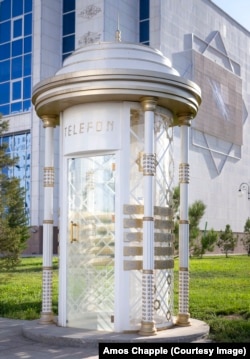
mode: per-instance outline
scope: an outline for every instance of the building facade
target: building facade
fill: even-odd
[[[201,229],[206,227],[222,231],[228,223],[234,232],[242,232],[250,211],[247,193],[239,198],[238,191],[241,183],[249,183],[249,133],[248,108],[250,103],[249,88],[250,65],[248,60],[250,48],[250,33],[209,0],[94,0],[0,0],[0,112],[9,123],[9,131],[1,140],[9,143],[8,151],[19,156],[19,165],[10,171],[10,175],[17,175],[26,189],[26,208],[32,230],[28,249],[29,253],[41,253],[43,214],[43,176],[45,143],[43,123],[35,113],[32,103],[32,89],[37,83],[54,75],[62,66],[63,61],[76,49],[97,42],[114,42],[117,28],[121,31],[122,41],[132,43],[143,43],[159,50],[172,61],[172,65],[182,77],[194,81],[201,87],[203,102],[190,130],[190,190],[189,201],[202,200],[206,206],[206,211],[201,223]],[[55,251],[57,238],[59,190],[58,182],[59,156],[59,131],[56,127],[54,135],[56,175],[54,197],[55,208],[54,217]],[[176,165],[174,185],[178,185],[178,161],[180,153],[180,135],[179,128],[174,128],[174,155],[176,159]]]

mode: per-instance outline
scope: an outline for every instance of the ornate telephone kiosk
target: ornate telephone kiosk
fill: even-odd
[[[53,320],[51,291],[52,283],[52,246],[54,170],[53,155],[54,151],[53,132],[55,126],[60,126],[60,227],[59,310],[58,325],[114,332],[138,331],[143,335],[153,335],[159,330],[173,327],[173,227],[171,203],[171,190],[173,186],[173,126],[181,126],[180,186],[181,190],[180,253],[180,277],[179,311],[176,324],[189,326],[188,299],[188,242],[187,191],[189,179],[188,150],[188,129],[192,118],[196,115],[201,100],[199,86],[189,81],[181,78],[161,52],[147,46],[118,42],[112,43],[98,43],[78,49],[64,62],[64,66],[52,77],[41,82],[34,87],[33,101],[38,116],[43,120],[45,131],[44,206],[43,303],[41,322],[47,323]]]

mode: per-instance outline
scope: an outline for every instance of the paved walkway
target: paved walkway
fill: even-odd
[[[31,324],[27,321],[6,319],[4,318],[0,318],[0,358],[3,359],[70,359],[81,359],[85,358],[92,359],[98,359],[98,346],[94,347],[87,347],[85,348],[60,346],[55,340],[54,343],[47,343],[34,341],[25,337],[22,332],[23,328],[28,324]]]
[[[98,359],[98,342],[115,342],[119,343],[124,342],[138,343],[143,342],[161,343],[196,342],[203,342],[209,331],[209,326],[205,323],[191,318],[191,327],[177,327],[164,331],[158,332],[156,336],[148,337],[142,337],[137,334],[124,334],[103,332],[87,331],[81,329],[65,328],[58,327],[55,325],[42,325],[37,321],[29,321],[0,318],[0,359],[27,359],[31,358],[38,359],[80,359],[84,358],[93,359]]]

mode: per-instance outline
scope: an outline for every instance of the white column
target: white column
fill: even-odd
[[[156,100],[153,98],[145,98],[141,101],[144,112],[144,145],[143,164],[144,206],[143,229],[143,259],[142,282],[142,319],[140,333],[142,335],[155,335],[156,331],[153,312],[154,298],[154,181],[156,161],[154,150],[154,112],[156,108]]]
[[[189,227],[188,204],[188,195],[189,173],[189,158],[188,154],[189,148],[189,130],[190,122],[192,118],[188,115],[178,117],[181,134],[181,156],[179,168],[180,199],[180,209],[179,232],[179,309],[176,324],[182,326],[190,326],[189,301]]]
[[[52,302],[52,277],[53,273],[52,269],[53,251],[53,201],[54,179],[54,128],[56,125],[56,116],[43,116],[42,118],[45,131],[45,153],[44,176],[44,209],[43,232],[43,273],[42,296],[42,309],[40,323],[47,324],[53,321]]]

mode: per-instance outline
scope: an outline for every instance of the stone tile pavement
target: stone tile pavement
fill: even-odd
[[[87,347],[83,348],[75,347],[67,347],[59,345],[56,340],[52,343],[37,342],[25,337],[23,334],[23,327],[29,322],[25,321],[0,318],[0,359],[64,359],[81,359],[85,358],[92,359],[98,359],[98,345],[95,347]]]

